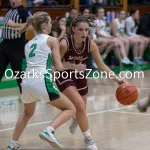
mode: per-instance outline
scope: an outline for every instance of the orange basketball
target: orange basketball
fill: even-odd
[[[138,96],[138,92],[136,87],[132,84],[128,83],[123,83],[125,84],[122,84],[117,88],[116,93],[116,97],[119,103],[123,104],[124,105],[128,105],[132,104],[137,100]]]

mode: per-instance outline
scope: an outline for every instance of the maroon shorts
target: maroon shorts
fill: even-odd
[[[61,77],[60,78],[56,80],[56,84],[59,90],[62,92],[67,88],[70,86],[74,86],[76,87],[78,91],[81,96],[86,95],[88,92],[88,87],[86,78],[81,79],[80,80],[79,75],[77,79],[75,76],[70,77],[72,78],[67,78],[65,79]]]

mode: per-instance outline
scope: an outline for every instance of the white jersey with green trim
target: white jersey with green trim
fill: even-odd
[[[121,23],[117,17],[114,21],[116,22],[117,26],[117,34],[119,35],[123,35],[124,32],[125,34],[125,21],[123,19]]]
[[[106,36],[107,36],[106,27],[106,21],[103,19],[96,19],[95,22],[96,26],[98,26],[100,30],[100,33]]]
[[[30,72],[32,75],[33,71],[35,72],[38,72],[39,74],[43,74],[47,73],[48,69],[51,69],[52,61],[52,52],[48,45],[47,46],[47,41],[50,36],[46,34],[39,34],[37,35],[31,40],[26,44],[25,49],[25,55],[27,64],[26,71],[26,72]]]
[[[126,26],[126,32],[127,36],[136,37],[140,37],[140,36],[136,34],[138,27],[139,26],[136,26],[135,22],[131,16],[129,17],[125,20]]]

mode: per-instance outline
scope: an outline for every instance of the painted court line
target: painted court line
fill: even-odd
[[[127,106],[114,109],[107,110],[96,112],[86,114],[89,116],[103,113],[110,112],[125,113],[132,114],[149,116],[150,114],[137,113],[123,112],[118,111],[118,110],[122,110],[123,109],[136,107],[138,105],[130,105],[132,106]],[[41,122],[27,125],[27,127],[29,127],[39,125],[49,123],[53,121],[47,121],[45,122]],[[16,127],[12,127],[12,128],[1,129],[0,132],[12,130]],[[146,98],[145,96],[143,99],[140,100],[142,100]]]
[[[103,113],[116,111],[119,110],[127,108],[131,108],[136,106],[137,105],[132,105],[130,106],[122,107],[114,109],[107,110],[103,111],[96,112],[87,114],[89,116]],[[27,125],[27,127],[29,127],[39,125],[49,123],[53,121],[47,121],[45,122],[41,122]],[[11,128],[1,129],[0,132],[12,130],[15,128],[13,127]]]
[[[131,112],[119,111],[113,111],[111,112],[117,113],[126,114],[133,115],[137,115],[146,116],[150,116],[150,114],[146,113],[137,113]]]
[[[136,107],[138,105],[130,105],[132,106],[127,106],[114,109],[107,110],[96,112],[91,113],[87,114],[89,116],[102,113],[115,111],[123,109],[128,108]]]

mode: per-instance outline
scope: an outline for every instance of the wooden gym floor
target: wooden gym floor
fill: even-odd
[[[121,105],[116,101],[115,96],[115,91],[117,87],[116,83],[112,81],[107,79],[99,80],[93,80],[88,80],[89,84],[89,89],[87,111],[90,127],[91,133],[98,147],[98,150],[130,150],[134,149],[139,150],[150,150],[150,109],[145,113],[139,113],[136,107],[136,103],[130,106],[125,106]],[[1,89],[0,92],[0,149],[5,149],[9,142],[12,136],[13,130],[18,117],[23,110],[23,105],[18,101],[19,97],[19,92],[17,88],[13,88],[11,89]],[[59,111],[57,109],[47,105],[43,105],[39,102],[37,102],[36,112],[23,133],[19,141],[22,149],[52,149],[48,144],[41,140],[38,135],[41,130],[45,128],[48,124]],[[82,133],[78,129],[77,134],[73,135],[69,132],[68,127],[69,121],[62,126],[56,130],[56,136],[64,146],[65,148],[70,150],[73,149],[83,149],[84,145]],[[150,71],[144,71],[145,79],[130,79],[129,82],[133,83],[138,88],[139,94],[139,99],[143,99],[147,97],[150,91]]]

